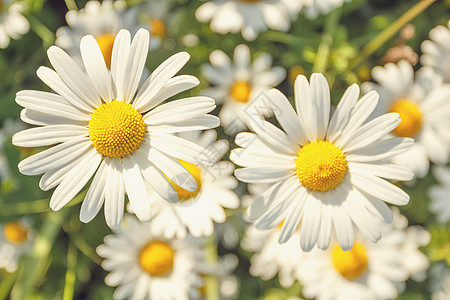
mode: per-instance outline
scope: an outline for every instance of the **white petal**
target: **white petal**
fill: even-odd
[[[122,163],[121,159],[117,158],[110,159],[106,158],[107,161],[105,170],[108,174],[107,182],[106,187],[105,201],[105,205],[104,209],[106,222],[110,228],[115,228],[119,227],[122,222],[124,210],[124,199],[125,197],[124,184],[122,172]]]
[[[141,172],[138,162],[133,155],[128,155],[123,158],[123,175],[126,192],[128,196],[129,200],[134,212],[139,219],[139,220],[143,222],[150,221],[151,217],[151,212],[150,201],[144,181]]]
[[[154,98],[161,102],[175,95],[199,85],[200,81],[194,76],[188,75],[179,75],[170,79],[164,87],[156,94]]]
[[[269,168],[263,167],[248,167],[240,169],[235,169],[235,176],[241,181],[248,183],[274,183],[285,179],[296,171],[285,167],[286,166],[279,166],[277,167],[273,167]]]
[[[32,128],[21,131],[15,134],[12,138],[12,143],[17,146],[24,147],[36,147],[52,145],[68,141],[74,138],[87,136],[88,134],[87,128],[82,126],[72,125],[67,124],[65,125],[53,125],[41,127]]]
[[[103,205],[105,198],[106,188],[106,181],[108,174],[105,170],[105,164],[106,166],[105,159],[100,165],[95,175],[87,193],[82,203],[80,211],[80,221],[84,223],[90,222],[98,213]]]
[[[82,38],[80,44],[80,50],[84,65],[90,79],[94,85],[98,93],[104,101],[108,102],[114,99],[113,92],[110,74],[107,68],[104,58],[97,42],[93,36],[87,35]],[[96,103],[97,107],[101,105],[101,101],[97,101],[100,103]]]
[[[311,250],[317,242],[319,236],[320,224],[321,226],[322,206],[321,201],[312,195],[310,195],[306,201],[303,216],[301,227],[300,236],[300,243],[302,250],[307,252]]]
[[[348,162],[348,167],[351,171],[351,173],[355,173],[362,174],[368,173],[375,176],[382,177],[387,179],[407,181],[413,179],[414,173],[407,167],[399,165],[394,164],[380,163],[377,164],[373,163]]]
[[[333,222],[337,239],[338,239],[339,244],[344,251],[350,250],[353,246],[354,242],[354,233],[353,229],[352,222],[348,214],[342,207],[338,206],[333,206]]]
[[[330,109],[330,90],[327,81],[323,75],[319,73],[313,73],[310,79],[310,88],[312,105],[318,107],[315,109],[317,112],[317,134],[316,138],[319,140],[324,140],[327,130],[329,121]]]
[[[127,69],[130,51],[131,36],[129,30],[121,29],[115,38],[113,47],[112,51],[111,64],[111,75],[115,85],[116,89],[116,99],[122,101],[126,98],[126,85],[128,78]]]
[[[53,210],[58,211],[68,203],[85,185],[93,175],[97,169],[100,163],[102,158],[100,154],[96,150],[93,149],[87,154],[81,162],[68,173],[66,178],[61,182],[55,190],[51,197],[50,202],[50,208]]]
[[[367,162],[378,161],[388,159],[394,156],[404,153],[412,148],[414,144],[414,140],[410,138],[391,138],[389,139],[377,141],[368,146],[350,152],[346,154],[346,158],[348,162]]]
[[[272,124],[266,121],[256,122],[250,121],[250,127],[252,131],[254,131],[261,140],[276,153],[280,153],[287,155],[294,155],[298,152],[300,148],[298,144],[293,144],[285,133]]]

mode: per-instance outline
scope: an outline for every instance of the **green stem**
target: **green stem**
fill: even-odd
[[[95,252],[95,251],[86,241],[80,234],[76,233],[71,230],[67,226],[63,225],[63,229],[69,236],[71,241],[76,248],[87,257],[92,260],[92,261],[98,265],[101,265],[102,260]]]
[[[58,212],[50,212],[46,213],[44,222],[40,230],[35,239],[30,255],[26,260],[11,293],[11,299],[30,299],[32,295],[46,274],[51,261],[50,253],[61,227],[61,225],[68,217],[70,209],[66,208]]]
[[[336,9],[328,15],[325,26],[324,31],[322,35],[322,40],[319,45],[316,57],[314,63],[313,68],[313,72],[324,73],[327,68],[334,36],[338,25],[341,13],[341,9]]]
[[[49,47],[53,44],[55,40],[55,36],[53,32],[46,26],[34,16],[30,14],[27,17],[30,23],[31,27],[32,30],[42,39],[44,48],[48,48]]]
[[[205,279],[206,291],[206,299],[211,300],[219,300],[219,283],[217,278],[215,274],[208,274]],[[206,254],[206,259],[205,257],[206,262],[214,266],[217,265],[218,258],[217,251],[217,245],[215,241],[215,235],[213,234],[208,240],[205,246]]]
[[[39,200],[11,203],[0,203],[0,216],[10,216],[19,215],[32,214],[46,212],[50,211],[49,204],[49,199],[39,199]],[[65,207],[71,207],[81,202],[84,198],[88,190],[86,189],[80,193],[69,202]]]
[[[69,245],[67,255],[67,269],[65,278],[65,282],[63,296],[63,300],[73,300],[75,282],[76,280],[76,272],[77,254],[78,254],[77,250],[74,246],[73,244],[69,243]]]
[[[69,11],[70,10],[78,10],[77,6],[74,0],[65,0],[66,5]]]
[[[17,278],[19,273],[19,270],[18,270],[13,273],[7,274],[6,273],[3,277],[2,275],[2,280],[0,284],[0,299],[2,299],[2,300],[7,298],[13,285]]]
[[[354,69],[357,66],[363,61],[369,57],[401,29],[412,20],[421,13],[432,4],[437,0],[422,0],[412,7],[401,16],[389,26],[372,39],[362,50],[359,55],[350,62],[349,69],[350,70]]]

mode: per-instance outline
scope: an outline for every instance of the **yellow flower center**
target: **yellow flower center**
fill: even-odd
[[[201,175],[201,171],[199,167],[191,163],[183,161],[184,160],[179,160],[180,162],[183,166],[192,176],[195,180],[197,184],[197,187],[195,191],[191,192],[184,189],[177,185],[177,184],[167,177],[166,177],[174,188],[178,195],[179,201],[185,201],[190,199],[193,198],[198,195],[201,189],[202,181]]]
[[[251,92],[251,88],[250,84],[246,81],[236,81],[232,86],[230,92],[230,94],[232,98],[239,102],[245,103],[249,101],[250,94]]]
[[[159,241],[152,241],[145,246],[141,251],[139,257],[139,263],[143,270],[149,274],[153,276],[161,276],[166,274],[172,270],[174,262],[174,258],[175,252],[169,244],[165,242]]]
[[[127,155],[138,149],[146,131],[144,122],[141,114],[130,104],[120,101],[115,100],[103,104],[94,111],[89,122],[89,137],[96,149],[105,156],[112,157],[118,157],[122,158]]]
[[[24,226],[17,222],[9,222],[11,223],[7,223],[4,227],[4,235],[6,239],[7,240],[12,243],[16,243],[17,244],[22,243],[27,240],[28,235],[28,231]]]
[[[309,189],[316,191],[327,191],[334,188],[341,183],[345,176],[347,169],[347,162],[344,154],[340,149],[329,142],[320,140],[310,143],[301,148],[296,159],[296,170],[301,183]]]
[[[332,252],[332,261],[335,268],[341,275],[347,279],[355,279],[359,277],[366,271],[368,264],[367,256],[365,247],[361,243],[355,242],[351,250],[347,251],[343,251],[339,245],[335,246]]]
[[[163,21],[159,19],[151,19],[150,22],[150,27],[151,35],[159,37],[161,37],[165,36],[166,32],[166,27]]]
[[[399,113],[401,122],[393,131],[397,136],[404,137],[412,137],[416,135],[420,130],[422,126],[422,114],[419,106],[415,103],[407,99],[400,99],[391,106],[390,111],[393,112]]]
[[[96,39],[98,44],[100,48],[106,64],[109,69],[111,65],[112,51],[113,47],[115,38],[115,35],[109,34],[104,34],[102,35]]]

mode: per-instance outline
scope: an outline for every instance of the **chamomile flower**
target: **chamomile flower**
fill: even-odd
[[[168,0],[164,1],[154,0],[150,0],[141,3],[130,8],[130,12],[138,21],[141,26],[149,30],[152,37],[150,43],[150,51],[161,47],[168,33],[170,17],[171,1]]]
[[[252,122],[249,127],[256,133],[239,133],[236,137],[236,144],[241,147],[232,151],[230,157],[233,162],[244,167],[235,171],[236,177],[243,182],[252,183],[266,183],[271,185],[249,207],[247,213],[250,220],[254,221],[257,229],[271,230],[284,220],[279,239],[280,243],[287,242],[300,226],[300,244],[303,251],[310,251],[316,244],[319,248],[328,249],[333,229],[342,248],[347,250],[352,248],[354,240],[353,223],[357,226],[368,239],[376,243],[381,237],[381,230],[378,219],[387,222],[391,221],[392,215],[385,202],[397,205],[406,205],[410,197],[398,187],[385,180],[409,180],[414,176],[408,168],[389,163],[387,159],[410,148],[414,140],[407,138],[387,138],[387,134],[395,128],[400,122],[398,113],[387,114],[366,122],[378,103],[378,94],[374,92],[368,93],[359,100],[359,86],[353,83],[345,92],[332,117],[330,119],[330,93],[328,84],[324,76],[318,73],[311,75],[310,84],[303,75],[298,76],[294,85],[296,112],[287,99],[279,90],[273,89],[266,93],[278,122],[284,131],[264,120]]]
[[[450,20],[449,20],[446,27],[441,25],[438,26],[431,30],[429,34],[431,40],[427,40],[422,43],[421,48],[423,53],[420,59],[423,65],[433,67],[435,71],[443,77],[446,82],[450,82],[450,42],[449,44],[450,36]]]
[[[26,7],[24,2],[9,0],[0,0],[0,48],[4,49],[8,47],[11,39],[18,39],[29,31],[30,25],[28,21],[22,14]]]
[[[105,277],[105,283],[110,286],[117,286],[114,295],[114,299],[189,299],[192,293],[197,293],[195,285],[201,281],[198,265],[203,263],[204,255],[202,248],[202,242],[189,236],[183,239],[172,238],[168,239],[152,230],[154,222],[142,223],[129,214],[125,219],[122,227],[115,229],[113,234],[106,236],[103,244],[97,247],[97,253],[105,259],[102,264],[103,269],[111,272]]]
[[[227,218],[224,208],[232,209],[239,207],[239,198],[232,190],[237,187],[238,183],[236,179],[232,175],[234,168],[234,164],[227,161],[219,161],[228,149],[228,142],[225,140],[216,141],[217,134],[213,129],[200,134],[198,130],[197,132],[182,133],[179,135],[187,140],[195,141],[207,150],[209,154],[202,153],[197,157],[197,161],[193,163],[183,161],[179,161],[192,176],[195,180],[198,188],[194,191],[187,191],[173,182],[171,183],[178,196],[179,201],[176,203],[169,203],[155,192],[149,193],[152,200],[152,210],[155,215],[152,221],[154,223],[154,229],[160,232],[168,238],[175,236],[179,238],[184,238],[189,231],[194,237],[209,236],[214,232],[214,222],[219,223],[225,222]]]
[[[431,268],[430,273],[430,282],[431,284],[430,289],[432,293],[430,298],[433,300],[443,300],[450,299],[450,267],[445,262],[438,263]]]
[[[22,219],[5,223],[0,225],[0,269],[3,269],[8,272],[13,272],[17,269],[20,258],[30,250],[34,235],[29,219],[23,218]]]
[[[433,175],[437,180],[440,185],[434,185],[429,189],[430,205],[430,211],[437,215],[437,221],[440,223],[446,223],[450,221],[450,169],[446,167],[436,166],[433,170]]]
[[[418,178],[422,178],[428,173],[430,161],[437,164],[444,164],[448,162],[450,150],[450,101],[450,84],[444,84],[441,77],[428,67],[424,67],[415,74],[411,65],[406,61],[401,61],[397,64],[388,63],[383,67],[375,67],[372,71],[372,76],[379,84],[368,82],[363,84],[362,89],[367,92],[375,89],[380,95],[380,100],[373,116],[378,116],[390,112],[400,113],[401,124],[393,131],[394,136],[414,138],[415,143],[412,149],[393,158],[395,163],[410,167]]]
[[[251,41],[255,40],[259,33],[266,30],[268,28],[279,31],[289,31],[291,20],[296,18],[303,5],[303,0],[209,0],[198,8],[195,14],[198,21],[206,23],[210,22],[211,30],[221,34],[241,32],[244,39]]]
[[[247,228],[241,243],[241,247],[246,250],[252,252],[257,252],[250,258],[250,274],[255,277],[260,277],[264,280],[269,280],[278,274],[278,278],[281,285],[285,288],[291,287],[295,280],[295,270],[301,267],[304,254],[300,247],[300,232],[296,231],[290,240],[283,244],[278,243],[278,239],[280,235],[283,222],[273,229],[266,231],[258,230],[252,224]]]
[[[125,28],[130,30],[137,25],[136,21],[132,15],[128,15],[125,10],[126,6],[125,1],[119,1],[105,0],[101,3],[96,0],[90,0],[86,3],[85,8],[78,10],[69,10],[66,14],[66,19],[68,26],[59,27],[56,33],[56,39],[55,44],[63,49],[76,61],[81,61],[80,44],[81,39],[86,35],[92,35],[97,41],[109,69],[111,65],[112,50],[115,38],[120,29]]]
[[[344,2],[348,2],[352,0],[305,0],[304,3],[304,10],[306,15],[310,18],[314,18],[318,17],[319,14],[327,14],[331,12],[333,10],[337,8],[343,6]]]
[[[29,124],[41,126],[19,132],[13,136],[13,144],[25,147],[54,146],[19,162],[19,169],[23,174],[30,175],[44,174],[40,182],[41,190],[56,188],[50,199],[50,207],[54,210],[60,210],[94,177],[81,207],[80,218],[84,223],[91,220],[105,203],[106,223],[111,227],[119,226],[123,216],[124,199],[126,193],[138,218],[143,221],[149,220],[151,216],[148,190],[154,190],[169,201],[178,201],[178,196],[168,178],[191,193],[197,189],[196,181],[178,160],[195,164],[200,153],[208,153],[203,147],[174,135],[178,132],[205,129],[218,126],[219,118],[206,114],[215,108],[214,100],[206,97],[192,97],[161,104],[166,99],[197,85],[198,81],[195,77],[184,75],[173,77],[189,59],[189,55],[183,52],[173,55],[157,68],[138,90],[148,51],[149,32],[141,28],[131,42],[131,34],[126,30],[121,30],[115,40],[112,52],[111,73],[107,68],[99,46],[93,36],[87,36],[82,39],[80,49],[86,71],[82,70],[61,48],[54,46],[48,49],[49,59],[56,71],[42,66],[37,72],[40,79],[57,93],[35,91],[21,91],[17,93],[16,102],[25,108],[21,115],[22,120]]]
[[[356,242],[351,250],[343,251],[337,243],[325,251],[317,249],[305,254],[302,268],[297,268],[297,276],[303,287],[302,293],[305,297],[319,299],[394,299],[404,289],[406,280],[417,272],[423,272],[428,268],[429,262],[425,255],[417,249],[429,242],[429,234],[420,227],[407,227],[407,221],[405,217],[394,211],[394,220],[392,224],[381,224],[383,233],[383,239],[377,243],[373,243],[360,234],[356,234]],[[425,235],[426,240],[422,240],[420,244],[414,239],[418,230]]]
[[[228,134],[234,134],[247,128],[249,121],[262,115],[270,115],[271,112],[265,100],[264,92],[271,88],[275,87],[282,82],[286,75],[286,71],[281,67],[275,67],[271,68],[272,62],[272,57],[266,53],[259,55],[252,63],[248,46],[244,45],[239,45],[234,49],[233,61],[223,52],[219,50],[212,52],[209,59],[212,64],[206,64],[202,66],[202,75],[213,85],[203,93],[215,99],[218,104],[224,104],[219,114],[222,125]]]

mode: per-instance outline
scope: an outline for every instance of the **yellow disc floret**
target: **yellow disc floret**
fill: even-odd
[[[163,21],[159,19],[151,19],[150,22],[150,27],[151,35],[154,36],[161,37],[165,36],[166,32],[166,27]]]
[[[109,69],[111,65],[112,51],[113,47],[115,38],[115,35],[109,34],[104,34],[102,35],[96,39],[101,51],[104,58],[106,64]]]
[[[120,101],[113,100],[113,101],[105,103],[96,109],[92,115],[89,124],[89,137],[97,150],[105,156],[112,157],[118,157],[122,158],[127,155],[138,149],[140,144],[143,140],[145,132],[145,124],[141,114],[130,104]]]
[[[236,81],[232,86],[230,91],[230,95],[235,101],[245,103],[249,101],[251,91],[251,87],[249,83],[246,81]]]
[[[11,223],[7,223],[4,227],[4,235],[5,237],[9,242],[18,244],[22,243],[26,241],[28,236],[28,231],[24,226],[17,222],[9,222]]]
[[[343,251],[339,245],[335,246],[332,252],[332,263],[335,268],[341,275],[347,279],[355,279],[361,276],[366,271],[368,264],[367,256],[365,247],[360,243],[356,242],[351,250],[347,251]]]
[[[422,113],[419,106],[414,102],[410,100],[406,99],[400,99],[391,106],[390,111],[393,112],[399,113],[401,122],[393,131],[397,136],[404,137],[413,137],[419,132],[422,127]]]
[[[161,241],[152,241],[145,246],[141,251],[139,257],[139,263],[143,270],[149,274],[153,276],[161,276],[166,274],[170,272],[173,268],[175,252],[169,244],[165,242]]]
[[[341,183],[345,176],[347,169],[347,162],[344,154],[340,149],[329,142],[320,140],[307,144],[299,150],[296,160],[296,170],[301,183],[310,190],[319,191],[327,191],[334,188]]]
[[[192,176],[195,180],[197,184],[197,187],[195,191],[191,192],[184,189],[179,186],[174,182],[168,178],[169,182],[171,183],[178,195],[179,201],[184,201],[188,200],[197,196],[201,189],[202,182],[201,171],[199,167],[191,163],[180,160],[179,159],[180,162],[183,166]]]

